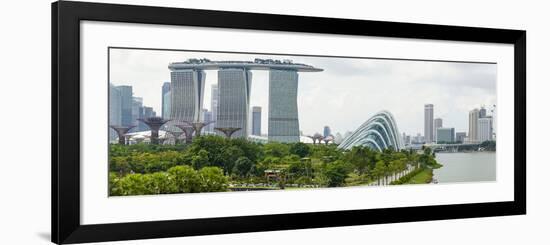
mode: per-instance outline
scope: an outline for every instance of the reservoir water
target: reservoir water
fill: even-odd
[[[444,166],[434,170],[434,178],[440,183],[468,182],[489,181],[496,181],[496,152],[468,152],[466,153],[436,153],[436,160]]]

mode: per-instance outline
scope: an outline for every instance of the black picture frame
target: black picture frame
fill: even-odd
[[[465,218],[526,214],[526,31],[514,30],[390,22],[311,17],[187,9],[62,1],[52,3],[52,166],[51,229],[53,242],[58,244],[154,238],[279,230],[342,226]],[[370,36],[514,44],[514,124],[514,201],[482,203],[356,210],[213,218],[87,225],[80,225],[80,22],[85,20],[153,24],[296,32]]]

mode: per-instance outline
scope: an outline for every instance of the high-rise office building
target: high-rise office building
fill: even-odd
[[[478,132],[478,123],[479,115],[479,111],[476,107],[476,109],[470,111],[469,114],[469,121],[468,140],[471,142],[477,142],[479,141]]]
[[[211,89],[211,106],[210,110],[212,115],[212,121],[214,121],[213,123],[209,125],[210,131],[212,132],[216,131],[213,129],[216,127],[216,123],[218,112],[219,104],[219,100],[218,85],[216,84],[212,84]]]
[[[162,117],[165,119],[171,119],[171,91],[169,91],[163,95],[163,99],[162,104],[163,102],[162,111]]]
[[[251,70],[268,70],[270,75],[269,109],[268,128],[269,140],[285,142],[299,142],[299,127],[297,111],[297,90],[298,72],[319,72],[324,70],[305,64],[294,63],[290,60],[256,59],[252,62],[246,61],[212,61],[208,59],[189,59],[185,61],[171,63],[168,67],[171,71],[172,80],[171,87],[172,97],[171,119],[191,121],[196,121],[202,105],[202,97],[204,81],[204,70],[218,70],[218,85],[217,89],[218,96],[212,96],[212,100],[217,100],[217,109],[216,103],[212,103],[211,111],[215,114],[216,128],[241,128],[232,137],[245,136],[249,134],[249,108],[251,77]],[[183,91],[177,91],[175,84],[176,79],[180,83],[187,83],[178,86],[188,88]],[[182,99],[186,101],[175,101],[176,98]],[[213,94],[215,89],[213,85]]]
[[[433,134],[435,139],[437,139],[437,129],[443,127],[443,120],[440,118],[435,118],[434,121],[434,134]]]
[[[155,117],[156,115],[156,113],[152,107],[144,106],[143,109],[143,118]]]
[[[109,125],[112,126],[118,126],[122,125],[122,114],[121,116],[122,110],[121,104],[122,102],[122,98],[120,90],[117,89],[114,85],[110,84],[109,85]],[[109,140],[113,140],[117,138],[117,134],[115,130],[111,128],[109,128]]]
[[[485,108],[483,107],[482,106],[479,110],[479,118],[483,118],[487,116],[487,112]]]
[[[329,137],[327,136],[331,135],[331,128],[328,126],[324,126],[323,131],[323,137]]]
[[[437,129],[437,137],[436,142],[439,143],[450,143],[455,142],[455,132],[454,128],[444,128],[442,127]]]
[[[253,108],[252,106],[252,135],[262,136],[261,135],[261,128],[262,108],[258,106],[254,106]]]
[[[169,109],[166,107],[169,107],[170,102],[165,100],[169,100],[169,96],[166,95],[169,93],[170,93],[170,82],[164,82],[162,86],[161,97],[161,117],[165,119],[169,119],[170,118],[169,113]]]
[[[268,124],[268,137],[269,141],[288,142],[299,142],[299,125],[297,105],[298,78],[298,74],[296,70],[279,70],[271,69],[269,72],[269,101]]]
[[[455,136],[456,134],[455,141],[457,142],[464,143],[465,139],[467,136],[466,132],[456,132]]]
[[[421,143],[425,143],[425,139],[423,135],[422,137],[422,135],[418,133],[413,139],[413,142],[411,143],[417,143],[417,144]]]
[[[202,121],[205,122],[209,122],[213,121],[212,112],[206,109],[203,109],[202,116]],[[214,131],[213,126],[212,124],[209,124],[205,126],[203,130],[205,132],[212,132]]]
[[[240,68],[226,68],[218,70],[218,79],[219,105],[217,113],[216,127],[223,128],[240,128],[240,130],[234,133],[232,137],[244,137],[248,136],[248,119],[249,109],[250,93],[252,74],[248,69]]]
[[[120,92],[121,100],[120,98],[121,110],[121,126],[131,126],[136,124],[132,121],[132,117],[133,95],[132,86],[122,85],[123,86],[118,86],[114,87]]]
[[[142,122],[137,120],[137,119],[144,118],[143,103],[143,98],[139,97],[133,97],[132,100],[132,125],[137,125],[137,128],[136,128],[130,131],[143,131],[148,129],[147,125]]]
[[[434,140],[434,108],[433,104],[426,104],[424,107],[424,138],[426,143],[432,143]]]
[[[478,133],[478,141],[481,142],[491,140],[493,139],[493,127],[492,118],[490,117],[486,117],[482,118],[479,118],[478,121],[477,131]]]
[[[171,106],[170,110],[171,124],[180,124],[184,121],[191,122],[199,121],[201,112],[204,92],[205,72],[197,69],[183,69],[171,68],[171,87],[170,91],[171,95]]]

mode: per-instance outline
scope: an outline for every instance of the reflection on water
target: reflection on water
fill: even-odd
[[[469,152],[467,153],[436,153],[436,158],[439,163],[443,164],[443,167],[434,170],[434,178],[440,183],[463,182],[492,181],[496,181],[496,152]]]

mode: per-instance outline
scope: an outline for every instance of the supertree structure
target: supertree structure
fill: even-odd
[[[173,126],[175,126],[181,129],[182,131],[185,135],[185,142],[188,144],[192,142],[192,136],[194,132],[195,131],[193,127],[187,124],[177,124]]]
[[[203,128],[208,125],[215,122],[216,121],[200,122],[193,122],[185,121],[183,122],[187,124],[190,126],[194,129],[195,136],[200,136]]]
[[[171,120],[164,119],[160,117],[147,117],[149,118],[137,119],[140,121],[144,123],[150,128],[151,132],[151,144],[158,144],[159,142],[159,129],[167,122]]]
[[[118,143],[122,145],[125,145],[126,143],[126,137],[125,135],[133,128],[137,126],[122,126],[110,125],[111,128],[116,131],[116,132],[118,136]]]
[[[180,139],[179,139],[181,135],[185,134],[185,132],[181,131],[165,131],[170,134],[174,137],[175,141],[175,143],[176,145],[180,143]]]
[[[325,143],[327,146],[329,142],[334,142],[334,136],[332,135],[328,135],[327,137],[323,137],[323,139],[322,139]]]
[[[214,129],[219,131],[223,133],[229,140],[233,134],[238,131],[242,129],[240,128],[227,127],[224,127],[220,128],[214,128]]]
[[[312,136],[306,136],[312,139],[313,140],[313,144],[317,144],[315,143],[318,142],[320,144],[324,138],[320,133],[316,133]]]

